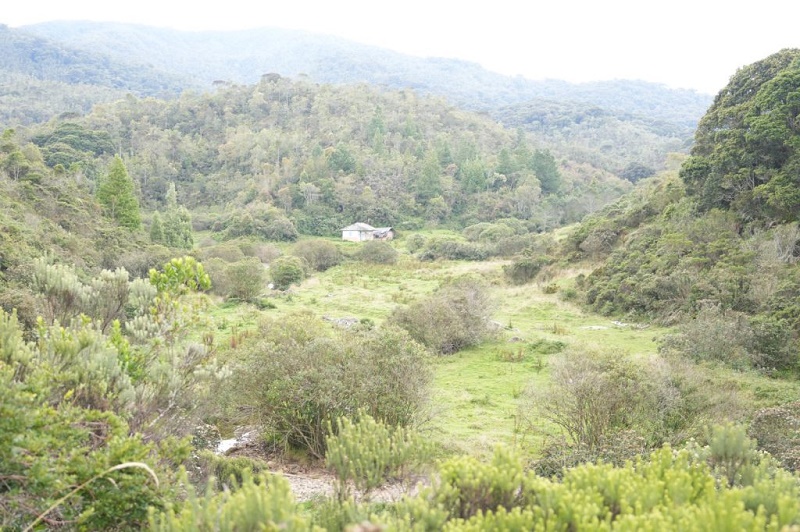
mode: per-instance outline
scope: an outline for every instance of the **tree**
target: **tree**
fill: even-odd
[[[800,62],[800,49],[786,49],[739,70],[719,94],[698,126],[690,158],[682,165],[681,174],[689,194],[696,197],[701,209],[725,208],[733,210],[743,220],[758,220],[764,222],[783,222],[797,220],[800,196],[797,192],[800,163]]]
[[[97,199],[103,207],[105,215],[113,219],[122,226],[132,230],[138,229],[141,224],[141,220],[138,200],[135,194],[134,184],[128,173],[123,161],[116,155],[109,168],[108,174],[101,182],[97,192]]]
[[[163,237],[161,241],[168,246],[186,249],[191,249],[194,245],[192,227],[191,216],[187,209],[177,203],[177,191],[174,183],[170,183],[166,196],[167,204],[167,210],[164,216],[163,229]],[[156,220],[154,216],[154,225]]]
[[[175,247],[185,249],[191,249],[194,243],[193,238],[191,220],[191,215],[185,207],[181,206],[168,210],[164,217],[164,226],[163,231],[165,244],[171,247]]]
[[[151,242],[156,243],[162,243],[165,241],[164,230],[162,220],[160,214],[157,212],[155,212],[152,219],[151,223],[150,232],[150,236]]]
[[[547,194],[552,194],[559,191],[561,179],[555,159],[549,151],[543,150],[536,150],[531,161],[532,168],[540,183],[542,193]]]

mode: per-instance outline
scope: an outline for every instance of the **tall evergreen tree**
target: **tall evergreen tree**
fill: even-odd
[[[140,228],[141,220],[138,200],[135,193],[134,184],[128,173],[123,161],[116,155],[109,168],[108,175],[101,182],[97,192],[97,201],[103,206],[105,215],[115,220],[122,226],[134,230]]]
[[[193,239],[191,219],[191,215],[185,207],[177,204],[177,193],[174,183],[170,183],[166,198],[167,202],[167,210],[164,216],[163,223],[163,242],[170,247],[175,247],[185,249],[191,249],[193,245]]]
[[[151,242],[156,243],[163,243],[165,239],[164,233],[164,229],[162,219],[159,212],[155,212],[152,218],[150,230],[150,236]]]

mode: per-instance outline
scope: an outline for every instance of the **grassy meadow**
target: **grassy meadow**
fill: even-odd
[[[516,286],[506,283],[503,273],[504,260],[421,262],[405,251],[401,238],[392,244],[401,253],[398,262],[392,265],[378,265],[349,260],[324,272],[314,272],[300,284],[285,292],[267,291],[267,299],[276,308],[260,310],[251,305],[215,301],[207,314],[217,332],[215,341],[224,351],[253,329],[261,313],[290,319],[293,313],[308,311],[321,318],[370,320],[377,325],[384,323],[396,307],[411,303],[430,294],[447,281],[466,276],[481,280],[489,286],[493,301],[493,318],[497,331],[494,339],[472,348],[436,358],[433,398],[430,411],[422,428],[437,443],[444,454],[461,453],[489,457],[498,443],[528,452],[536,449],[536,442],[528,441],[518,429],[518,405],[527,386],[548,386],[548,362],[566,345],[596,344],[606,347],[616,347],[633,356],[644,356],[657,352],[656,339],[666,331],[657,327],[615,323],[609,318],[586,313],[574,303],[564,300],[564,293],[581,270],[565,270],[549,277],[546,282]],[[359,249],[359,243],[335,242],[347,257]]]

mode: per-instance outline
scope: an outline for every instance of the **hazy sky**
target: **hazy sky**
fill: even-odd
[[[478,62],[490,70],[534,79],[551,78],[578,82],[613,79],[639,79],[715,94],[739,68],[787,47],[800,47],[800,5],[790,0],[762,0],[755,2],[688,0],[653,1],[643,0],[552,0],[548,2],[517,0],[460,1],[408,0],[385,2],[378,0],[229,0],[212,2],[159,0],[139,0],[135,2],[113,2],[93,0],[34,0],[8,3],[0,12],[0,22],[13,27],[50,20],[88,20],[127,22],[189,30],[228,30],[261,27],[283,27],[336,35],[414,55],[452,57]]]

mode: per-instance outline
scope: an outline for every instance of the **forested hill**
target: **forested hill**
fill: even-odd
[[[170,182],[176,184],[181,202],[190,208],[226,212],[220,224],[239,224],[230,217],[236,211],[257,218],[290,218],[301,233],[328,235],[354,220],[411,228],[431,223],[459,226],[511,216],[540,229],[579,219],[629,189],[630,183],[598,168],[553,154],[539,138],[502,127],[486,116],[460,110],[436,98],[419,96],[413,91],[383,91],[366,85],[336,86],[272,77],[254,85],[225,87],[211,93],[186,93],[174,101],[130,98],[98,107],[89,116],[48,124],[31,137],[49,166],[90,168],[94,156],[85,150],[97,144],[89,132],[101,132],[124,157],[131,175],[138,181],[144,206],[152,208],[161,206]],[[268,216],[260,211],[267,206],[280,208]]]
[[[568,256],[588,258],[600,266],[580,284],[587,305],[600,312],[682,325],[673,347],[689,351],[697,360],[721,362],[738,368],[752,366],[770,371],[789,372],[798,370],[797,352],[800,339],[800,170],[800,49],[785,49],[738,71],[719,94],[698,128],[691,154],[678,173],[661,175],[582,223],[579,229],[565,242]]]
[[[0,25],[0,69],[3,73],[23,74],[39,80],[73,84],[92,85],[128,91],[144,96],[173,96],[189,86],[187,80],[164,70],[160,71],[143,61],[138,63],[132,58],[120,61],[97,50],[76,48],[23,31]]]
[[[120,60],[151,64],[160,69],[193,78],[208,86],[217,80],[239,83],[256,83],[264,73],[276,73],[293,78],[305,73],[315,82],[345,84],[361,82],[445,96],[452,104],[473,109],[487,110],[498,106],[515,104],[537,98],[580,102],[693,127],[711,102],[711,96],[688,90],[674,90],[658,84],[624,80],[579,84],[553,80],[537,81],[493,73],[474,63],[452,59],[415,57],[334,37],[293,30],[270,28],[225,32],[188,32],[134,25],[86,22],[50,22],[24,27],[25,31],[81,49],[101,52]]]
[[[81,50],[15,29],[0,24],[0,127],[29,124],[44,121],[63,113],[81,115],[90,111],[95,104],[124,98],[127,92],[142,96],[173,97],[191,85],[191,81],[176,75],[157,70],[151,66],[124,61],[90,50]]]

